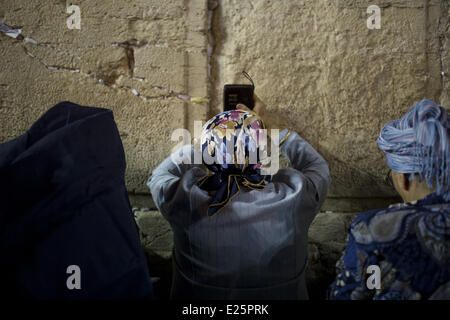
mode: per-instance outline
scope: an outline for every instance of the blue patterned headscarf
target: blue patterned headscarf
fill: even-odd
[[[450,149],[449,145],[450,117],[445,108],[429,100],[423,100],[416,104],[403,116],[400,119],[391,121],[384,126],[377,141],[379,148],[385,152],[388,166],[395,172],[411,174],[409,179],[413,179],[414,174],[418,174],[421,182],[424,177],[429,188],[433,188],[436,183],[436,193],[443,196],[445,200],[450,200]]]
[[[217,213],[228,204],[230,200],[238,194],[242,185],[255,190],[263,190],[271,179],[271,175],[261,175],[262,162],[267,155],[267,145],[264,132],[265,126],[261,119],[254,114],[240,110],[232,110],[218,114],[206,123],[203,127],[201,139],[202,149],[202,161],[212,173],[201,179],[198,184],[202,189],[216,192],[208,209],[208,216],[212,216]]]

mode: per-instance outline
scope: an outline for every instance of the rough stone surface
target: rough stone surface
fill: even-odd
[[[0,51],[2,58],[0,73],[0,143],[9,140],[24,132],[39,116],[60,100],[70,100],[77,103],[113,109],[122,136],[128,161],[127,186],[131,194],[148,194],[144,182],[152,170],[176,145],[169,139],[175,127],[192,129],[193,119],[204,120],[221,110],[223,84],[246,81],[238,74],[245,69],[256,81],[257,92],[267,103],[271,112],[287,114],[288,123],[310,142],[329,162],[333,179],[326,210],[344,211],[365,210],[368,203],[377,208],[390,201],[396,192],[383,183],[386,170],[383,154],[378,150],[375,140],[383,124],[405,112],[412,104],[423,98],[431,98],[447,107],[450,103],[449,4],[448,0],[381,0],[376,3],[381,9],[381,29],[368,30],[366,9],[373,2],[364,0],[314,1],[310,0],[288,1],[259,0],[251,1],[225,0],[136,0],[76,1],[0,0],[0,21],[21,29],[23,35],[36,41],[15,40],[0,33]],[[65,9],[73,2],[81,8],[81,30],[70,30],[65,23],[69,16]],[[190,102],[192,97],[205,99],[197,103]]]
[[[348,227],[352,220],[355,214],[334,213],[319,213],[314,220],[310,227],[308,235],[309,264],[306,273],[306,278],[309,294],[311,299],[325,299],[327,288],[335,278],[335,265],[337,261],[341,256],[346,246],[347,240],[347,233]]]
[[[158,211],[142,210],[133,212],[139,229],[142,246],[148,261],[150,276],[159,279],[154,283],[155,295],[160,299],[168,299],[169,297],[172,279],[172,260],[171,262],[173,243],[173,234],[168,223]]]
[[[335,278],[335,263],[340,257],[346,245],[347,237],[347,228],[355,214],[333,213],[319,213],[314,220],[310,228],[308,236],[309,264],[306,273],[307,285],[311,299],[325,299],[325,295],[327,288]],[[170,290],[172,264],[171,259],[173,244],[173,234],[169,224],[158,211],[142,210],[135,211],[136,220],[140,230],[141,241],[148,260],[151,276],[156,277],[161,279],[156,283],[156,292],[158,296],[164,299],[168,297]]]
[[[192,103],[190,97],[208,98],[208,66],[206,25],[208,10],[206,1],[154,0],[137,0],[132,2],[121,0],[94,2],[85,0],[75,1],[48,1],[26,0],[10,1],[0,0],[0,22],[22,29],[22,36],[33,39],[36,43],[13,39],[0,32],[0,54],[2,58],[0,70],[0,142],[5,142],[25,132],[42,114],[56,103],[66,100],[81,104],[112,109],[123,141],[127,159],[127,186],[130,193],[147,193],[145,182],[153,168],[169,154],[175,143],[170,140],[173,129],[188,128],[192,119],[206,120],[208,102]],[[69,3],[77,4],[81,11],[81,30],[70,30],[65,22],[71,15],[65,12]]]
[[[414,103],[424,98],[432,99],[450,108],[450,4],[448,0],[379,0],[375,2],[381,9],[381,29],[369,30],[366,23],[368,17],[367,8],[374,1],[362,0],[255,0],[251,1],[231,0],[110,0],[100,1],[0,0],[0,22],[20,29],[28,41],[13,39],[0,32],[0,143],[10,140],[25,132],[45,111],[58,102],[68,100],[81,104],[112,109],[123,141],[127,160],[126,181],[133,207],[155,209],[145,183],[152,170],[168,155],[176,143],[169,140],[174,129],[186,128],[193,132],[193,120],[205,120],[221,110],[223,84],[246,82],[240,73],[244,69],[254,78],[258,95],[267,103],[270,113],[282,115],[287,123],[311,143],[329,162],[333,181],[329,196],[321,210],[339,213],[319,214],[311,227],[309,248],[311,259],[307,274],[312,298],[322,298],[334,270],[334,264],[345,244],[345,229],[353,212],[382,207],[398,200],[393,189],[386,186],[383,180],[387,171],[383,154],[378,149],[375,141],[382,126],[388,121],[401,115]],[[161,278],[156,284],[161,296],[167,296],[170,284],[171,231],[157,211],[139,211],[136,216],[141,229],[142,242],[151,265],[151,272]],[[81,7],[81,30],[70,30],[65,23],[69,16],[65,9],[72,3]]]

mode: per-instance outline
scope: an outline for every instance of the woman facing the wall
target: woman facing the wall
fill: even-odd
[[[242,105],[236,110],[219,113],[203,126],[201,151],[189,145],[182,148],[180,153],[194,159],[194,152],[202,152],[203,164],[174,163],[170,157],[163,161],[153,172],[147,183],[157,207],[169,222],[174,232],[173,283],[171,295],[172,299],[308,299],[304,274],[307,263],[307,235],[309,226],[325,199],[330,182],[330,177],[327,163],[309,144],[296,133],[286,129],[282,130],[279,139],[280,150],[289,160],[292,167],[280,169],[276,174],[266,175],[262,169],[265,153],[260,131],[268,127],[269,121],[264,115],[264,104],[255,96],[254,112]],[[257,154],[256,163],[251,163],[252,153]],[[241,156],[245,161],[235,161]],[[212,157],[213,162],[205,160]]]

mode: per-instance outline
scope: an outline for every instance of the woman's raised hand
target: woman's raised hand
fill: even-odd
[[[265,115],[266,107],[263,101],[262,101],[255,93],[253,97],[254,99],[254,106],[253,110],[249,109],[248,107],[243,104],[238,104],[236,108],[239,110],[247,111],[247,112],[255,114],[263,121],[266,127],[266,128],[270,128],[270,122]]]

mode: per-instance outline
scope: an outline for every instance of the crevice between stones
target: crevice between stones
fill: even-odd
[[[444,49],[445,41],[449,41],[446,38],[446,28],[448,24],[449,20],[448,13],[449,2],[445,1],[441,1],[440,7],[441,9],[441,15],[440,15],[437,29],[438,33],[439,49],[440,58],[439,56],[440,68],[439,67],[440,72],[440,89],[439,96],[442,101],[442,96],[445,90],[445,77],[449,77],[449,70],[444,70],[444,64],[443,57],[444,59],[444,54],[448,54],[448,52],[446,53]]]

